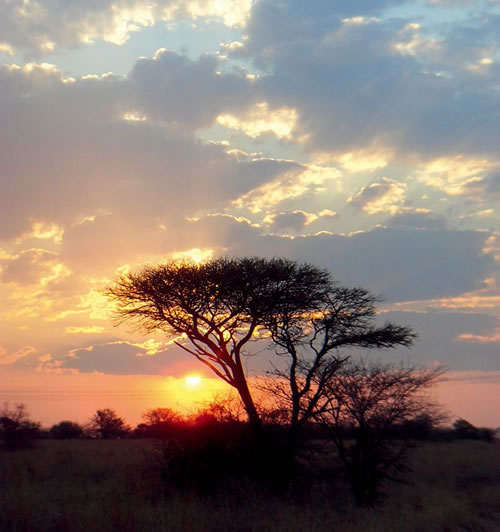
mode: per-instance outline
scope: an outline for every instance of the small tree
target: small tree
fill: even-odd
[[[50,436],[54,439],[60,439],[64,440],[71,439],[75,439],[81,437],[83,434],[83,428],[78,423],[71,421],[61,421],[50,428],[49,432]]]
[[[40,431],[41,427],[40,423],[31,420],[25,405],[21,403],[17,404],[11,409],[6,402],[0,412],[0,442],[3,442],[4,447],[9,450],[14,450],[31,447],[33,439],[40,435]]]
[[[356,501],[360,504],[371,504],[376,501],[381,485],[385,479],[397,480],[399,473],[406,468],[406,452],[410,445],[410,441],[396,439],[398,428],[408,422],[425,416],[427,420],[432,419],[434,424],[442,421],[444,417],[426,393],[439,379],[443,373],[443,368],[421,369],[414,367],[397,367],[392,364],[359,362],[346,363],[343,368],[330,377],[325,384],[326,405],[316,417],[327,429],[338,451],[340,459],[346,468]]]
[[[250,422],[257,430],[260,426],[260,418],[248,385],[243,359],[247,345],[255,336],[277,307],[293,308],[297,312],[312,312],[331,282],[328,272],[307,264],[301,265],[289,260],[249,258],[229,259],[221,258],[201,264],[173,263],[145,267],[138,273],[129,273],[121,277],[106,290],[107,296],[117,304],[117,324],[131,319],[144,331],[161,330],[175,340],[175,344],[207,366],[219,377],[237,390],[245,407]]]
[[[159,408],[150,409],[145,412],[142,416],[143,422],[148,425],[153,426],[163,424],[176,423],[182,420],[181,414],[169,408]]]
[[[473,425],[469,422],[463,418],[459,418],[455,420],[452,426],[454,436],[459,439],[482,440],[486,441],[493,442],[495,438],[495,432],[493,429],[484,427],[479,428]]]
[[[327,407],[329,396],[327,392],[336,375],[350,359],[346,349],[377,349],[411,345],[415,336],[410,328],[389,323],[378,327],[374,323],[377,298],[364,289],[343,287],[331,281],[328,287],[316,301],[316,308],[311,312],[302,312],[296,307],[292,294],[287,298],[283,297],[276,306],[274,312],[267,316],[266,326],[270,333],[277,354],[286,360],[285,367],[275,367],[271,374],[275,378],[263,384],[264,389],[276,398],[278,405],[285,405],[289,412],[289,422],[288,451],[292,461],[303,426]]]
[[[453,422],[452,427],[455,436],[460,439],[479,439],[479,429],[466,420],[462,418],[458,418]]]
[[[113,409],[106,408],[95,411],[96,412],[89,422],[88,427],[89,431],[92,436],[104,439],[113,439],[125,436],[130,430],[124,419],[119,417]]]
[[[227,393],[225,394],[216,394],[211,401],[204,404],[193,416],[195,420],[203,416],[210,417],[218,423],[224,423],[235,424],[241,422],[245,416],[245,411],[241,402],[240,398],[232,393]]]
[[[186,422],[183,417],[177,412],[169,408],[157,408],[147,410],[142,416],[143,422],[136,427],[135,434],[140,437],[155,438],[165,438],[179,434],[185,426]]]

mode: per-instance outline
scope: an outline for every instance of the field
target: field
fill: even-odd
[[[229,485],[213,496],[204,496],[194,493],[165,493],[160,472],[153,459],[155,443],[148,440],[117,440],[111,441],[73,440],[69,441],[39,441],[35,448],[11,453],[0,452],[0,528],[1,532],[74,531],[281,531],[379,531],[383,532],[422,531],[500,531],[500,460],[498,443],[472,441],[427,443],[413,450],[411,464],[414,471],[408,478],[410,484],[393,484],[388,487],[385,502],[374,509],[359,509],[353,505],[347,487],[340,477],[307,488],[308,496],[300,498],[271,496],[253,485],[233,487]]]

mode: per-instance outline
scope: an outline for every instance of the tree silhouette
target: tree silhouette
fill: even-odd
[[[405,469],[408,449],[412,444],[409,440],[397,439],[399,427],[424,416],[434,424],[441,422],[445,417],[437,406],[426,393],[443,375],[443,368],[422,369],[415,367],[399,367],[391,364],[376,362],[368,363],[361,360],[346,364],[325,382],[326,403],[317,416],[317,420],[327,429],[338,451],[340,459],[346,468],[356,501],[360,504],[373,504],[378,497],[381,485],[385,479],[397,480],[399,473]]]
[[[51,437],[55,439],[73,439],[81,437],[83,433],[83,429],[78,423],[71,421],[61,421],[50,428],[49,432]]]
[[[140,437],[159,438],[166,438],[180,433],[186,425],[186,421],[181,415],[181,414],[169,408],[160,408],[148,409],[142,416],[143,422],[138,425],[135,430],[135,434]]]
[[[126,435],[130,430],[124,419],[119,417],[113,409],[105,408],[96,411],[96,412],[89,422],[89,428],[91,435],[104,439],[114,439]]]
[[[410,328],[389,323],[379,326],[374,325],[377,298],[364,289],[343,287],[332,281],[317,302],[313,312],[299,312],[292,301],[283,299],[267,317],[266,325],[278,355],[288,361],[284,366],[276,367],[270,373],[274,378],[263,383],[262,388],[277,399],[277,404],[289,410],[289,430],[288,441],[290,460],[294,457],[302,428],[328,405],[327,387],[338,372],[351,359],[347,349],[378,349],[412,345],[415,335]]]
[[[137,273],[125,274],[105,290],[108,297],[116,303],[116,323],[133,320],[142,331],[162,330],[175,340],[175,344],[207,366],[220,378],[235,388],[240,396],[251,424],[258,430],[261,423],[259,415],[249,388],[242,358],[248,343],[257,335],[277,307],[291,309],[303,313],[314,311],[331,281],[328,272],[307,264],[301,265],[286,259],[237,258],[233,259],[220,258],[202,264],[172,263],[146,267]]]
[[[41,427],[40,423],[31,420],[25,405],[21,403],[17,404],[11,409],[6,402],[0,412],[0,442],[9,450],[15,450],[30,447],[32,439],[39,436]]]

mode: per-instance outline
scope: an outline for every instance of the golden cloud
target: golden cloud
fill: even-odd
[[[226,128],[241,131],[251,138],[255,138],[266,133],[271,133],[280,138],[290,139],[298,117],[296,109],[284,107],[274,110],[269,110],[267,102],[261,102],[255,104],[249,111],[239,116],[230,113],[222,114],[217,117],[217,122]]]
[[[266,209],[276,205],[286,200],[294,199],[303,196],[306,192],[318,193],[324,191],[324,185],[330,181],[337,181],[341,174],[336,168],[313,165],[307,165],[302,171],[292,170],[281,175],[276,180],[265,184],[245,194],[233,202],[236,207],[241,208],[246,207],[253,213],[258,213]]]
[[[500,169],[500,162],[482,158],[468,157],[461,154],[449,157],[440,157],[420,166],[417,172],[418,179],[429,186],[436,188],[451,196],[466,195],[470,195],[475,191],[482,181],[484,173]]]

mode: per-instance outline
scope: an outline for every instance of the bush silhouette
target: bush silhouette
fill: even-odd
[[[91,437],[105,439],[114,439],[126,436],[129,432],[130,428],[126,423],[124,419],[118,416],[114,410],[109,408],[97,410],[88,425],[88,432]]]
[[[52,426],[49,431],[50,436],[54,439],[61,439],[63,440],[79,438],[83,435],[83,429],[78,423],[70,421],[62,421]]]
[[[480,440],[492,442],[495,438],[495,430],[488,428],[480,428],[476,427],[466,420],[462,418],[458,418],[452,425],[453,431],[454,436],[459,439]]]
[[[3,408],[0,412],[0,444],[6,449],[12,451],[31,447],[33,439],[41,436],[41,428],[40,424],[29,419],[29,415],[24,404],[17,404],[13,409],[9,409],[8,403]]]

